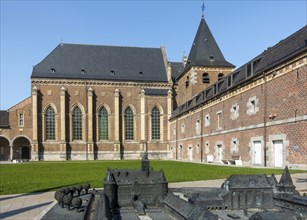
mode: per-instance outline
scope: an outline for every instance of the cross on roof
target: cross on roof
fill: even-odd
[[[203,1],[203,3],[201,9],[202,7],[202,17],[204,17],[204,8],[205,10],[204,0]]]

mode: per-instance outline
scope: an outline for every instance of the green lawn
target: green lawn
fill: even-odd
[[[131,161],[93,161],[49,162],[36,162],[13,164],[0,164],[0,195],[32,192],[45,191],[53,191],[60,187],[82,183],[89,182],[93,188],[99,188],[103,187],[103,179],[107,168],[128,168],[126,169],[140,168],[140,161],[135,160]],[[172,161],[150,161],[152,167],[156,170],[163,169],[167,178],[168,182],[176,182],[225,178],[232,174],[269,174],[273,173],[277,174],[281,174],[283,170],[281,169],[275,169],[245,168],[229,166],[222,166]],[[291,170],[292,173],[297,172],[304,172],[297,170]]]

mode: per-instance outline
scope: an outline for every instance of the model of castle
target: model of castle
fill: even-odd
[[[100,196],[103,206],[98,211],[108,219],[119,219],[134,216],[136,220],[139,216],[146,215],[153,219],[180,219],[184,220],[191,219],[205,219],[209,220],[226,219],[280,219],[280,216],[300,216],[307,217],[307,198],[300,196],[296,190],[291,178],[288,168],[286,167],[278,183],[273,173],[271,176],[263,175],[230,175],[220,188],[195,188],[169,189],[165,176],[163,171],[154,171],[150,166],[147,153],[142,155],[141,170],[115,169],[108,169],[104,181],[104,193]]]
[[[163,206],[163,201],[168,192],[168,185],[163,171],[154,171],[150,166],[148,158],[147,153],[145,153],[142,158],[141,166],[142,166],[141,170],[115,169],[108,169],[104,181],[104,186],[106,198],[112,208],[132,207],[140,205],[141,206]]]

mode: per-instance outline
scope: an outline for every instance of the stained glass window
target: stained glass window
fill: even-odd
[[[82,113],[79,107],[76,107],[73,111],[72,117],[73,129],[73,140],[82,140]]]
[[[125,111],[124,120],[125,118],[125,139],[128,140],[133,140],[134,138],[134,121],[133,112],[131,108],[129,106]]]
[[[54,109],[50,106],[49,106],[46,111],[46,118],[45,122],[46,134],[46,140],[55,140],[55,114]]]
[[[99,139],[102,140],[108,140],[108,113],[106,108],[104,107],[102,107],[99,113]]]
[[[152,121],[151,119],[152,124],[151,128],[152,134],[152,139],[155,140],[160,140],[160,112],[158,108],[156,107],[155,106],[152,110],[152,115],[151,113]]]

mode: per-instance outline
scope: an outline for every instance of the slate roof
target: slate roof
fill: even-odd
[[[207,24],[203,16],[201,20],[201,21],[191,48],[187,61],[186,69],[187,69],[191,66],[207,66],[212,67],[210,66],[229,67],[234,67],[234,65],[226,61]]]
[[[166,180],[163,171],[151,171],[147,173],[146,171],[137,170],[121,169],[114,169],[107,171],[104,182],[107,183],[111,183],[113,182],[119,185],[131,185],[136,181],[143,184],[151,184],[162,183],[166,183]]]
[[[204,104],[213,99],[217,98],[221,95],[227,91],[235,89],[240,85],[250,82],[254,78],[262,74],[271,70],[277,66],[295,57],[307,52],[307,25],[302,28],[296,32],[285,39],[281,41],[274,46],[269,48],[262,53],[239,68],[230,74],[224,77],[215,84],[204,90],[185,103],[177,107],[172,113],[170,120],[174,119],[185,113],[198,107]],[[247,67],[252,66],[251,74],[248,74]]]
[[[286,167],[283,172],[279,182],[279,186],[289,187],[293,187],[295,188],[295,186],[293,184],[293,182],[287,166]]]
[[[133,47],[111,46],[90,45],[72,44],[59,44],[51,53],[38,64],[33,67],[31,78],[51,78],[74,79],[91,79],[117,81],[134,81],[157,82],[167,82],[167,76],[161,48],[147,48]]]
[[[171,67],[171,71],[172,79],[173,83],[177,83],[177,79],[183,71],[184,70],[184,66],[182,62],[170,62]]]
[[[269,180],[270,177],[265,176],[267,175],[232,175],[226,180],[225,184],[228,180],[229,184],[229,188],[230,190],[234,189],[238,189],[240,188],[244,189],[249,188],[247,189],[256,188],[267,188],[271,189],[272,187]]]
[[[7,111],[0,110],[0,126],[1,128],[5,128],[9,127],[9,112]]]
[[[145,95],[154,96],[167,96],[168,94],[168,89],[146,89],[145,87],[144,91],[145,89]]]

